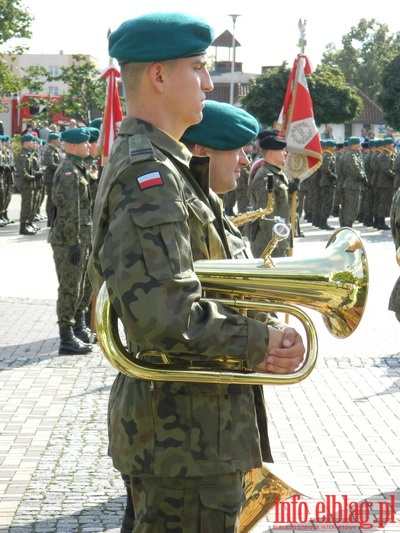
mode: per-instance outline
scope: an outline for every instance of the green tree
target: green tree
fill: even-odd
[[[12,40],[17,39],[29,39],[31,35],[30,27],[33,19],[31,15],[21,4],[21,0],[0,0],[0,11],[1,15],[0,20],[0,47]],[[4,53],[11,53],[20,54],[28,47],[16,44],[13,48]]]
[[[362,100],[357,94],[355,89],[347,84],[344,75],[339,69],[328,66],[319,65],[313,74],[309,75],[307,79],[309,89],[313,104],[315,122],[319,126],[326,123],[332,123],[337,124],[350,122],[362,111]]]
[[[264,74],[254,79],[251,79],[249,83],[249,92],[240,101],[246,111],[255,116],[258,121],[266,127],[271,127],[278,118],[281,111],[285,94],[290,73],[290,69],[285,61],[281,66],[271,68]]]
[[[355,90],[346,84],[345,79],[340,70],[329,66],[319,66],[315,72],[307,77],[310,94],[313,102],[314,116],[316,124],[349,122],[361,112],[362,101],[357,95]],[[241,99],[241,103],[247,111],[255,116],[260,123],[267,127],[271,127],[278,118],[282,108],[290,73],[290,69],[285,62],[279,67],[271,69],[265,74],[255,79],[250,81],[249,93]]]
[[[0,54],[0,58],[7,54],[22,54],[27,47],[14,40],[22,39],[29,39],[31,35],[30,27],[33,19],[29,12],[25,8],[21,6],[21,0],[0,0],[0,46],[3,51]],[[0,60],[0,81],[1,93],[4,97],[20,90],[20,82],[17,76],[12,73],[8,65]],[[13,46],[9,43],[13,40]]]
[[[382,80],[381,89],[377,99],[384,113],[386,123],[390,125],[397,130],[400,130],[400,100],[399,96],[400,92],[400,54],[388,64],[387,64],[382,73]]]
[[[373,100],[376,99],[381,87],[383,70],[390,61],[400,54],[400,32],[390,35],[387,25],[379,22],[374,19],[368,20],[362,18],[357,26],[353,26],[347,34],[342,37],[342,49],[338,49],[332,44],[328,45],[323,55],[321,63],[339,68],[343,73],[347,82],[351,85],[357,87]]]
[[[49,78],[49,80],[63,81],[69,88],[68,92],[62,95],[59,104],[55,103],[56,110],[61,111],[66,115],[87,124],[92,120],[93,113],[98,114],[98,111],[103,111],[105,100],[106,81],[102,77],[95,64],[87,59],[85,55],[72,55],[73,62],[71,66],[65,67],[61,67],[61,75]]]

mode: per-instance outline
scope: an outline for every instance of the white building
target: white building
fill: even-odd
[[[6,55],[2,58],[9,66],[12,73],[18,77],[23,77],[26,73],[26,68],[34,66],[44,66],[50,75],[57,76],[61,74],[61,67],[70,67],[73,62],[73,55],[66,55],[61,50],[59,54],[33,54],[11,55]],[[42,94],[57,95],[61,95],[68,91],[68,85],[60,81],[53,81],[51,82],[46,82],[41,92]],[[99,61],[90,55],[85,55],[85,60],[90,61],[99,67]],[[30,92],[27,87],[21,91],[21,95]]]

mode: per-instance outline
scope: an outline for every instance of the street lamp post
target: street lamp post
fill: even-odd
[[[234,83],[235,61],[235,26],[237,18],[241,15],[237,14],[231,14],[227,16],[231,16],[233,24],[232,41],[232,53],[231,70],[230,91],[230,104],[232,104],[233,106],[234,94]]]

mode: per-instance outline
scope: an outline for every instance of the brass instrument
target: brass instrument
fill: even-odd
[[[123,347],[118,330],[118,318],[109,301],[104,283],[97,297],[96,316],[98,342],[109,362],[119,371],[129,376],[146,380],[273,385],[298,383],[310,374],[315,365],[317,357],[317,336],[314,324],[301,307],[307,307],[320,313],[329,332],[337,338],[346,338],[357,328],[364,311],[368,288],[368,267],[365,249],[357,233],[352,228],[339,228],[330,238],[325,249],[316,257],[303,259],[291,257],[274,258],[274,262],[262,259],[206,260],[195,262],[195,270],[202,284],[204,298],[216,299],[244,314],[248,311],[280,312],[290,314],[299,319],[305,330],[307,345],[306,355],[302,365],[296,372],[287,374],[257,373],[244,366],[244,360],[223,357],[213,362],[213,366],[206,367],[194,361],[183,365],[171,364],[169,354],[156,351],[145,351],[133,356]],[[358,279],[359,288],[356,301],[348,302],[350,280]]]
[[[270,255],[276,243],[285,236],[286,230],[278,224],[274,228],[274,236],[260,259],[200,261],[195,262],[195,270],[202,284],[204,298],[217,299],[244,314],[248,311],[283,312],[297,317],[303,323],[307,340],[307,352],[304,362],[296,372],[286,375],[257,373],[243,366],[243,361],[222,357],[211,368],[205,368],[194,362],[187,366],[171,364],[168,354],[150,350],[134,356],[124,348],[118,332],[118,318],[110,303],[104,283],[97,298],[96,310],[97,336],[103,352],[111,364],[119,371],[129,376],[147,380],[273,385],[297,383],[307,377],[315,366],[317,355],[317,337],[315,328],[308,316],[299,306],[309,308],[320,313],[326,326],[332,335],[338,338],[347,338],[357,327],[364,313],[368,289],[368,267],[366,253],[361,240],[356,232],[350,228],[341,228],[333,233],[324,250],[318,256],[305,259],[290,257],[271,259]],[[240,514],[240,533],[248,533],[279,502],[295,495],[306,496],[305,492],[299,489],[296,482],[288,481],[277,465],[264,462],[262,468],[256,468],[244,473],[244,488],[246,499]],[[349,288],[357,280],[359,289],[355,299],[349,300]],[[157,361],[151,363],[152,356]]]
[[[295,495],[310,497],[298,486],[298,482],[285,466],[274,463],[263,463],[263,467],[253,469],[245,473],[244,480],[244,491],[246,499],[242,507],[240,515],[239,533],[249,533],[257,524],[274,506],[277,502],[286,500]]]
[[[275,204],[273,190],[273,174],[269,172],[264,179],[268,196],[266,208],[260,208],[256,210],[243,213],[239,213],[236,215],[228,218],[236,227],[240,227],[247,223],[251,222],[259,218],[264,218],[272,213],[274,209]]]

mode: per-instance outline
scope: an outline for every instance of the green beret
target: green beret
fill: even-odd
[[[89,127],[98,128],[96,129],[100,130],[102,123],[102,117],[101,117],[93,119],[90,123],[89,126]]]
[[[359,137],[355,136],[351,136],[348,140],[348,144],[349,146],[354,145],[360,144],[361,142]]]
[[[21,141],[22,143],[26,142],[37,141],[37,138],[34,136],[30,134],[26,134],[21,136]]]
[[[392,137],[385,137],[382,141],[382,145],[385,146],[387,146],[395,143],[394,138]]]
[[[89,143],[93,143],[98,141],[100,134],[100,130],[94,127],[89,126],[85,128],[87,129],[90,135],[89,142]]]
[[[257,134],[259,130],[259,126],[257,120],[251,115],[242,109],[229,104],[210,100],[206,100],[203,112],[203,117],[201,122],[188,128],[184,133],[183,138],[194,143],[214,150],[223,151],[235,150],[250,144]]]
[[[368,147],[371,148],[376,146],[376,142],[375,139],[370,139],[368,142]]]
[[[204,54],[215,38],[213,31],[206,21],[183,13],[167,12],[154,12],[128,20],[121,24],[119,28],[109,35],[109,56],[115,58],[121,63],[132,62],[148,62],[170,60],[200,55]]]
[[[85,128],[72,128],[62,132],[60,137],[61,141],[73,144],[78,144],[83,143],[89,141],[90,136],[90,132]]]
[[[48,138],[49,142],[50,140],[59,139],[60,137],[60,133],[56,132],[52,132],[50,133],[49,134]]]
[[[381,139],[376,139],[375,143],[377,144],[374,144],[378,147],[382,147],[383,145],[383,139],[379,138]]]
[[[343,147],[348,147],[349,143],[348,144],[348,139],[345,139],[343,145],[345,146]]]
[[[332,147],[336,146],[336,142],[332,139],[329,139],[325,140],[324,146],[327,147]]]

